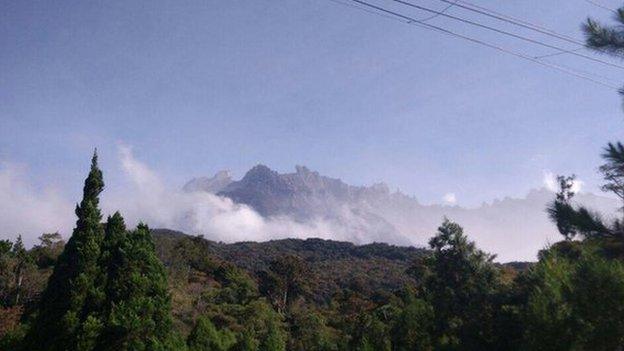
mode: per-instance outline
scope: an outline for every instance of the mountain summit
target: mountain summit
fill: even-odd
[[[213,193],[219,192],[233,181],[231,175],[230,171],[226,170],[218,171],[213,177],[204,177],[194,178],[188,182],[184,185],[183,190],[187,192],[202,191]]]

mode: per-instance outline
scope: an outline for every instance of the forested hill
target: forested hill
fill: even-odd
[[[371,292],[391,292],[409,283],[413,283],[411,276],[405,274],[408,268],[418,259],[424,256],[428,250],[421,248],[396,246],[383,243],[376,243],[364,245],[356,245],[352,243],[319,239],[287,239],[262,242],[242,242],[230,244],[220,243],[197,237],[189,236],[181,232],[165,229],[156,229],[152,231],[158,254],[163,262],[170,267],[177,265],[181,248],[185,247],[184,259],[188,260],[190,256],[197,255],[206,258],[216,258],[233,264],[254,275],[267,269],[270,263],[281,257],[288,256],[297,256],[305,261],[310,270],[309,279],[316,279],[318,289],[315,293],[317,302],[328,301],[332,295],[341,289],[352,287],[353,285],[364,286]]]

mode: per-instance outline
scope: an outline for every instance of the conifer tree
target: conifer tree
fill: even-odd
[[[22,290],[22,286],[24,275],[28,265],[32,264],[32,260],[24,246],[21,235],[19,235],[13,247],[12,252],[16,260],[14,271],[14,286],[13,301],[13,305],[19,305],[21,301],[20,299]]]
[[[149,229],[146,225],[140,224],[135,231],[123,235],[123,221],[117,213],[109,222],[106,247],[111,246],[105,253],[112,253],[109,257],[102,256],[107,263],[107,275],[104,327],[101,339],[96,350],[169,350],[174,340],[171,330],[170,297],[167,290],[167,278],[165,268],[157,257]]]
[[[78,219],[72,235],[60,256],[41,299],[37,316],[26,337],[27,349],[32,350],[62,351],[79,349],[78,340],[86,320],[90,330],[100,324],[96,317],[86,315],[85,310],[88,296],[93,293],[94,281],[98,274],[98,262],[100,254],[100,247],[103,237],[103,229],[100,222],[101,216],[99,208],[99,195],[104,187],[102,173],[98,166],[96,151],[92,159],[90,172],[84,183],[82,200],[75,210]]]
[[[126,238],[126,227],[123,218],[118,211],[113,216],[109,216],[106,223],[104,239],[102,245],[101,254],[99,262],[100,266],[99,276],[97,282],[98,288],[93,290],[98,294],[91,297],[91,311],[101,316],[102,322],[106,324],[106,317],[110,314],[112,307],[112,302],[121,300],[116,290],[118,284],[114,279],[122,274],[124,255],[124,251],[128,249]],[[109,343],[115,339],[116,330],[107,325],[103,325],[100,334],[96,336],[99,338],[98,343],[103,345]]]
[[[428,242],[433,253],[426,263],[427,269],[424,285],[425,292],[428,296],[434,311],[434,332],[439,348],[450,350],[479,350],[492,349],[494,324],[494,312],[496,308],[493,304],[493,297],[499,286],[498,272],[492,262],[495,257],[478,249],[474,242],[469,241],[461,226],[446,219],[438,229],[438,233]]]

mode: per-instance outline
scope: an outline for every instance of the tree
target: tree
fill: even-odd
[[[600,167],[600,170],[606,182],[601,188],[605,191],[611,192],[615,195],[624,203],[624,145],[619,142],[615,143],[609,143],[602,154],[603,159],[607,162]],[[624,211],[624,206],[619,210]]]
[[[111,254],[105,257],[107,277],[104,324],[102,336],[99,340],[96,349],[101,350],[167,350],[175,340],[175,336],[172,332],[171,303],[167,287],[167,275],[164,267],[156,255],[149,228],[144,224],[139,224],[136,230],[129,233],[123,233],[124,226],[122,217],[116,213],[108,223],[107,252]]]
[[[571,283],[572,289],[569,298],[573,313],[574,332],[580,349],[607,350],[619,350],[624,344],[624,306],[620,303],[624,298],[624,265],[618,260],[610,260],[590,252],[584,255],[575,268]]]
[[[24,274],[29,264],[32,264],[32,260],[30,256],[24,246],[21,235],[19,235],[12,249],[13,256],[14,256],[16,261],[14,269],[14,280],[13,305],[19,305],[21,301],[20,300],[23,280],[24,278]]]
[[[620,219],[614,219],[607,223],[599,213],[594,212],[583,206],[572,204],[571,200],[574,195],[571,189],[574,178],[559,176],[560,189],[555,199],[547,208],[548,215],[556,225],[560,233],[569,241],[579,235],[584,239],[597,240],[602,243],[606,254],[614,256],[624,256],[624,222]],[[620,143],[609,143],[602,155],[605,162],[600,168],[606,182],[601,188],[605,191],[610,191],[624,202],[624,146]],[[620,209],[624,212],[624,206]]]
[[[497,308],[494,304],[496,291],[499,287],[498,272],[492,263],[495,257],[477,249],[474,243],[469,241],[463,233],[462,226],[445,219],[435,236],[428,243],[433,252],[426,262],[427,271],[424,280],[425,295],[432,305],[434,312],[434,341],[438,348],[453,350],[481,350],[494,349],[494,322]]]
[[[298,351],[330,351],[338,349],[338,343],[337,332],[332,328],[328,326],[325,318],[318,312],[310,308],[298,306],[292,308],[289,320],[290,330],[289,350]]]
[[[284,334],[281,330],[277,324],[273,324],[269,326],[268,332],[265,337],[261,344],[260,350],[267,351],[286,351],[286,338]]]
[[[218,330],[210,320],[209,318],[204,317],[200,317],[197,321],[187,340],[188,350],[191,351],[228,351],[236,342],[236,338],[234,333],[228,329]]]
[[[620,8],[615,12],[614,20],[619,23],[615,26],[606,26],[591,18],[588,18],[583,26],[586,37],[586,42],[588,47],[600,52],[610,54],[614,56],[620,56],[624,51],[624,30],[621,28],[624,23],[624,8]]]
[[[65,244],[60,234],[58,233],[44,233],[38,238],[40,243],[32,248],[32,254],[39,268],[48,268],[54,266],[58,257],[61,253]]]
[[[270,264],[269,270],[260,272],[260,292],[270,299],[278,312],[282,313],[287,311],[291,305],[297,298],[306,294],[309,290],[310,278],[308,268],[305,262],[297,256],[291,255],[287,255],[273,261]]]
[[[620,302],[624,297],[624,266],[621,261],[603,258],[593,245],[586,245],[581,249],[579,257],[571,258],[560,255],[557,250],[545,252],[538,263],[528,274],[529,295],[522,319],[525,328],[524,343],[525,350],[618,350],[624,342],[624,307]]]
[[[83,325],[89,317],[84,311],[85,307],[88,303],[87,298],[98,274],[98,261],[100,253],[100,245],[103,238],[103,229],[101,225],[101,216],[99,208],[99,195],[104,187],[102,172],[98,167],[97,153],[94,153],[91,164],[91,169],[83,187],[83,197],[75,212],[78,218],[72,235],[59,258],[40,301],[37,316],[26,337],[27,349],[57,351],[78,349],[78,338]]]
[[[553,251],[543,254],[539,264],[529,272],[529,295],[525,305],[522,321],[525,330],[523,343],[526,350],[550,350],[557,351],[572,350],[573,340],[573,331],[571,323],[571,309],[567,301],[571,287],[571,278],[572,268],[570,262]]]
[[[420,350],[424,351],[433,349],[431,334],[432,321],[434,316],[433,309],[426,301],[409,296],[407,303],[402,307],[393,322],[393,327],[391,332],[392,336],[393,350],[399,351]]]

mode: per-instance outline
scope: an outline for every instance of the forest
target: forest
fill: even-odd
[[[42,233],[38,244],[27,249],[21,239],[0,241],[0,350],[30,351],[99,350],[321,351],[482,350],[622,350],[624,338],[624,218],[610,218],[574,202],[573,176],[558,176],[559,190],[543,214],[551,218],[562,239],[539,252],[537,262],[496,263],[494,254],[481,251],[459,224],[445,218],[424,248],[401,247],[378,243],[358,246],[350,243],[315,239],[225,244],[165,229],[151,229],[144,223],[129,229],[119,211],[105,218],[100,209],[100,195],[104,189],[104,177],[95,152],[83,188],[83,196],[75,211],[77,219],[73,232],[66,242],[58,233]],[[624,201],[624,144],[617,142],[605,146],[599,171],[604,179],[603,190]],[[615,53],[624,49],[624,10],[618,10],[619,24],[609,28],[589,19],[585,26],[589,46]]]

